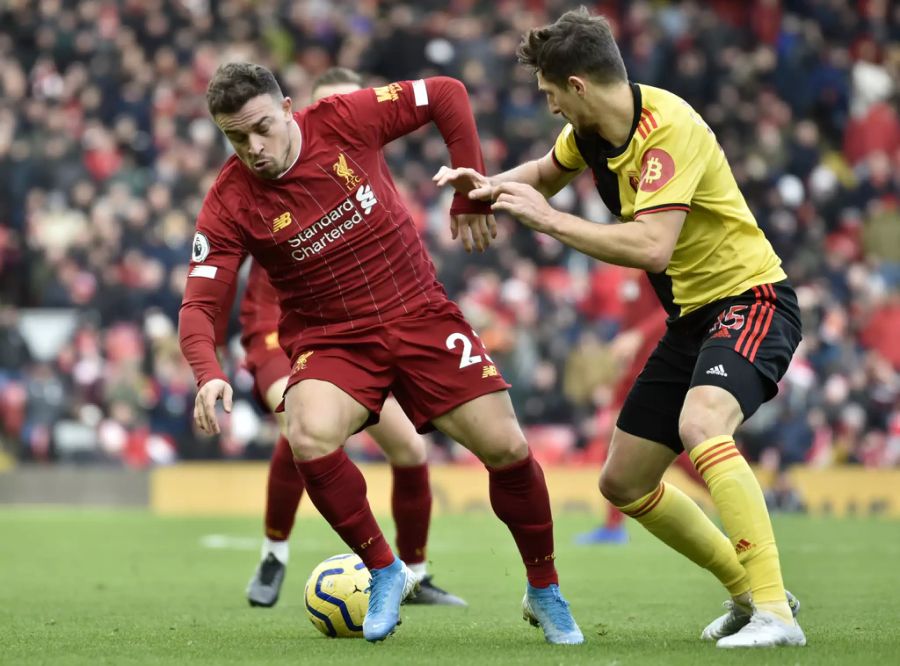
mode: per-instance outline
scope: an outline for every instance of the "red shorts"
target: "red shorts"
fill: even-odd
[[[432,430],[431,420],[480,396],[509,388],[478,337],[454,303],[445,302],[435,306],[429,306],[413,315],[351,331],[327,335],[304,333],[299,340],[288,387],[306,379],[327,381],[344,390],[373,414],[364,427],[376,423],[386,396],[391,392],[420,433]]]
[[[244,345],[246,353],[244,364],[254,380],[253,393],[258,402],[266,411],[270,410],[265,398],[267,390],[277,381],[291,374],[291,365],[287,356],[281,347],[277,345],[277,333],[275,333],[275,346],[272,345],[272,333],[253,335],[242,341]]]

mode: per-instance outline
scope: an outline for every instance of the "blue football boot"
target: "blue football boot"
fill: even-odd
[[[583,533],[578,535],[575,540],[576,544],[581,545],[609,544],[612,545],[623,545],[628,543],[629,537],[624,525],[612,528],[606,527],[599,527],[589,532]]]
[[[416,577],[412,572],[398,557],[392,564],[383,568],[370,570],[371,577],[369,591],[370,592],[368,609],[363,622],[363,632],[365,639],[371,642],[382,641],[395,631],[396,625],[400,624],[399,608],[406,598],[412,594],[416,586]]]
[[[558,585],[552,584],[546,588],[536,588],[527,583],[527,588],[523,603],[523,618],[531,623],[535,627],[539,626],[543,629],[546,641],[552,644],[583,644],[584,638],[569,609],[569,605],[561,594]]]

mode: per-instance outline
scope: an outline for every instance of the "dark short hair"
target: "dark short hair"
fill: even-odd
[[[585,75],[600,83],[612,83],[618,81],[627,81],[627,73],[618,47],[613,37],[609,22],[602,16],[594,16],[583,6],[578,9],[566,12],[553,24],[529,30],[524,36],[517,50],[518,62],[531,67],[551,83],[564,86],[569,76]]]
[[[350,69],[342,67],[333,67],[328,69],[314,79],[312,83],[311,90],[313,92],[322,86],[340,84],[353,84],[362,87],[362,77],[356,72]]]
[[[260,95],[266,94],[283,99],[282,91],[272,72],[263,66],[251,63],[235,62],[220,65],[211,79],[207,89],[206,98],[209,111],[213,117],[221,113],[231,114],[239,111],[247,101]]]

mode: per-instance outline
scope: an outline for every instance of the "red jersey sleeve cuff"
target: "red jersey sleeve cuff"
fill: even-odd
[[[641,215],[652,213],[665,212],[663,211],[677,210],[686,212],[686,213],[691,211],[690,205],[678,203],[668,203],[642,208],[634,213],[634,217],[635,219]]]
[[[492,214],[490,202],[487,202],[469,199],[466,194],[456,193],[453,198],[450,210],[450,215],[467,214],[478,214],[487,215]]]

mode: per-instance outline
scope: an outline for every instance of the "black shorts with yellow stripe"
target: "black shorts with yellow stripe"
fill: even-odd
[[[756,286],[741,294],[711,303],[669,323],[667,330],[641,372],[626,399],[617,422],[618,428],[629,434],[661,443],[678,453],[684,450],[678,431],[679,418],[687,392],[692,386],[713,385],[725,389],[738,400],[745,420],[778,392],[777,383],[784,374],[801,339],[800,313],[795,292],[786,280],[776,283]]]

